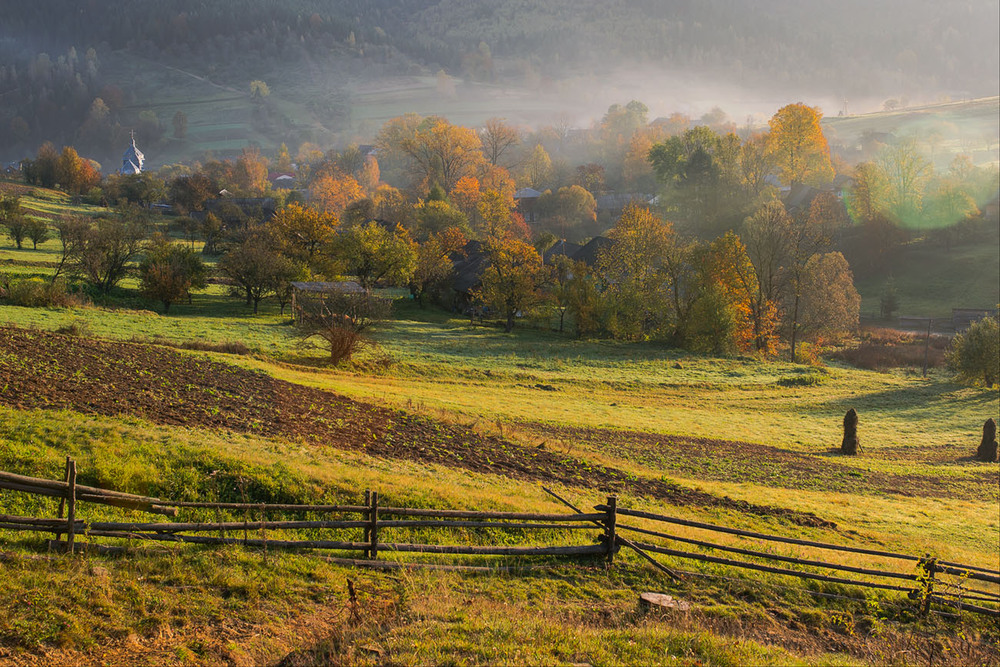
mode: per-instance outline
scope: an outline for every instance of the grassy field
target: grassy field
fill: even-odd
[[[129,291],[130,283],[104,306],[57,309],[0,306],[0,324],[51,331],[68,328],[102,339],[220,342],[239,341],[251,350],[246,356],[184,351],[185,358],[210,359],[452,425],[596,466],[625,471],[640,481],[666,480],[692,492],[818,516],[837,528],[803,526],[779,517],[742,512],[732,504],[674,504],[639,493],[622,494],[622,505],[698,520],[829,542],[860,544],[996,568],[1000,560],[998,467],[972,461],[983,419],[1000,414],[1000,392],[956,385],[944,370],[872,372],[833,363],[805,365],[753,359],[699,357],[655,345],[575,340],[551,331],[523,327],[510,335],[399,299],[393,320],[376,331],[377,346],[344,367],[329,367],[320,348],[302,342],[274,304],[265,303],[257,316],[218,285],[163,315]],[[913,617],[910,604],[896,594],[868,595],[838,584],[804,585],[789,578],[664,557],[667,566],[693,573],[678,583],[667,580],[636,556],[623,551],[614,568],[546,561],[554,569],[522,575],[421,571],[367,572],[312,556],[241,549],[137,547],[131,557],[46,555],[44,544],[28,534],[0,531],[0,662],[27,665],[64,662],[107,664],[271,664],[285,656],[287,664],[817,664],[998,664],[1000,631],[977,618]],[[164,423],[134,414],[108,415],[2,405],[0,409],[0,469],[58,479],[66,454],[77,458],[83,483],[176,499],[279,499],[283,502],[358,502],[363,488],[378,489],[386,503],[410,506],[556,512],[564,509],[540,489],[545,479],[523,479],[412,458],[384,458],[299,437]],[[49,241],[37,250],[0,249],[0,272],[47,277],[58,259],[58,241]],[[669,619],[638,612],[635,596],[642,590],[664,591],[693,602],[696,611]],[[859,411],[863,454],[854,458],[837,455],[843,414],[851,406]],[[0,513],[54,516],[55,503],[0,491]],[[584,508],[604,500],[605,492],[551,481],[546,484]],[[866,567],[885,567],[877,557],[809,553],[805,555]],[[86,507],[88,520],[140,518],[127,510]],[[216,521],[215,513],[191,509],[181,519]],[[28,207],[70,206],[52,194]],[[698,529],[676,526],[677,536],[705,539]],[[348,601],[347,580],[360,592],[357,605]],[[429,538],[446,544],[456,537],[439,531]],[[802,549],[773,547],[778,554],[803,555]],[[731,536],[723,543],[747,547],[745,539]],[[492,538],[472,531],[461,537],[474,540]],[[896,274],[901,293],[912,283]]]

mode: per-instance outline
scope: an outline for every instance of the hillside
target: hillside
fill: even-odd
[[[83,7],[60,0],[40,6],[22,3],[7,9],[0,31],[0,137],[4,161],[21,158],[44,140],[78,145],[104,163],[117,157],[123,128],[139,127],[147,144],[173,137],[172,120],[178,110],[191,117],[190,145],[168,145],[162,162],[257,143],[266,149],[312,141],[325,145],[371,135],[368,123],[390,112],[376,109],[358,86],[394,87],[400,78],[434,77],[440,70],[469,86],[425,109],[414,103],[402,110],[441,113],[463,122],[480,122],[491,115],[524,116],[523,103],[480,109],[482,100],[509,92],[529,105],[531,124],[549,122],[561,112],[581,119],[601,112],[618,97],[643,99],[661,114],[694,108],[700,114],[716,103],[738,115],[767,110],[791,99],[822,100],[829,107],[849,98],[865,108],[891,97],[918,100],[995,95],[1000,59],[977,44],[996,44],[996,2],[978,3],[958,12],[933,1],[869,4],[852,1],[830,13],[822,3],[780,2],[765,13],[731,2],[609,2],[482,3],[459,0],[419,3],[402,0],[273,3],[182,0],[122,7],[97,1]],[[250,100],[249,81],[264,80],[273,92],[269,100]],[[106,108],[92,106],[100,97]],[[616,82],[628,85],[611,92]]]

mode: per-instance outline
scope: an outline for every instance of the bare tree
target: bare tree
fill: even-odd
[[[367,335],[369,329],[388,317],[391,311],[391,302],[386,299],[373,296],[369,293],[357,294],[338,293],[326,297],[314,308],[303,307],[296,322],[303,341],[319,336],[330,351],[330,361],[335,364],[350,359],[352,355],[371,343]]]
[[[521,139],[518,130],[506,124],[505,119],[493,117],[487,120],[479,133],[482,144],[484,157],[494,166],[509,166],[511,165],[500,165],[501,156],[511,148],[519,144]]]

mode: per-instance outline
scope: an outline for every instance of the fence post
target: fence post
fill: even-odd
[[[66,496],[67,504],[67,549],[69,553],[74,553],[76,498],[76,462],[69,458],[68,465],[68,487]]]
[[[608,564],[612,564],[613,562],[617,539],[616,532],[617,496],[608,496],[607,501],[607,516],[605,522],[605,534],[604,538],[607,551],[606,556]]]
[[[379,496],[378,492],[371,492],[369,540],[369,557],[373,560],[377,560],[378,546],[378,510]]]
[[[371,528],[370,524],[372,515],[370,510],[371,504],[371,493],[370,489],[366,489],[364,493],[364,503],[367,508],[364,513],[366,518],[369,523],[363,530],[363,542],[370,543],[371,535]],[[370,558],[371,554],[369,548],[366,548],[363,553],[366,559]]]
[[[70,473],[70,467],[71,457],[66,455],[64,482],[69,483]],[[58,511],[58,518],[63,518],[66,500],[65,497],[60,499]]]
[[[921,592],[923,597],[920,612],[920,616],[925,616],[929,613],[935,580],[936,564],[936,558],[932,558],[928,557],[920,560],[918,567],[922,570],[924,574],[921,578],[922,590]]]

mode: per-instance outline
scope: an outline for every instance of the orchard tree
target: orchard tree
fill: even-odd
[[[201,258],[187,246],[171,243],[166,237],[157,236],[147,245],[144,256],[139,265],[140,291],[148,298],[160,301],[164,308],[164,313],[168,313],[171,303],[190,297],[190,291],[197,289],[204,289],[207,285],[208,270]]]
[[[276,295],[282,287],[301,273],[300,266],[274,249],[275,242],[264,233],[250,234],[242,243],[230,249],[219,261],[218,267],[220,272],[229,279],[233,293],[244,297],[247,305],[252,305],[254,314],[257,314],[260,301],[270,296]]]
[[[769,121],[768,148],[779,170],[779,176],[782,182],[788,185],[804,184],[816,186],[833,181],[834,172],[830,159],[829,147],[820,125],[822,114],[819,110],[801,103],[795,103],[781,108]]]

